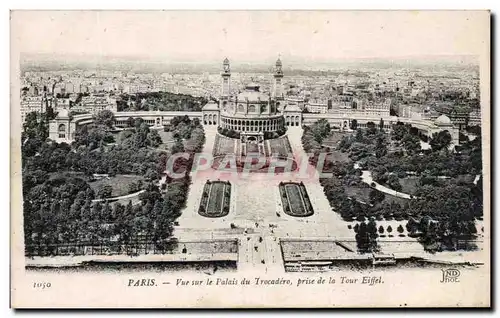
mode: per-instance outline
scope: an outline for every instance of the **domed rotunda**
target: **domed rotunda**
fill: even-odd
[[[260,85],[256,83],[248,83],[243,90],[237,94],[231,94],[230,83],[231,72],[228,58],[223,61],[223,70],[221,74],[222,80],[222,86],[220,98],[218,105],[212,102],[206,105],[203,109],[203,118],[204,124],[216,124],[222,129],[231,130],[236,132],[244,139],[248,138],[261,140],[265,133],[274,133],[281,135],[286,131],[285,126],[291,123],[297,126],[301,126],[301,110],[291,107],[288,111],[284,97],[282,64],[279,58],[274,67],[272,87],[269,94],[263,93],[260,89]],[[293,118],[293,121],[286,122],[284,118]]]

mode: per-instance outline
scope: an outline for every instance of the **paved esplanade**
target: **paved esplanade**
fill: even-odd
[[[353,234],[347,227],[347,223],[342,220],[339,215],[332,210],[320,184],[318,175],[313,175],[306,178],[299,178],[297,173],[272,175],[265,173],[253,173],[233,175],[226,174],[222,175],[211,169],[193,174],[193,180],[188,197],[187,205],[178,220],[180,225],[174,232],[175,236],[184,239],[194,238],[198,239],[235,238],[240,239],[238,267],[243,268],[273,270],[284,270],[279,243],[279,238],[298,238],[302,237],[354,239]],[[230,212],[227,216],[219,218],[207,218],[198,214],[199,201],[206,181],[219,179],[230,181],[232,185],[231,204]],[[314,209],[314,215],[303,218],[296,218],[281,212],[281,200],[278,187],[280,181],[291,181],[304,182]],[[301,145],[302,127],[289,127],[287,133],[293,153],[298,161],[302,158],[307,159]],[[215,126],[205,126],[206,140],[203,152],[211,155],[216,133]],[[231,224],[235,224],[236,228],[231,228]],[[309,165],[309,170],[315,169]]]

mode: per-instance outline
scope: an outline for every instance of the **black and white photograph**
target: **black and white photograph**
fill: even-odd
[[[11,189],[13,307],[250,307],[490,307],[490,11],[34,11],[11,11]]]

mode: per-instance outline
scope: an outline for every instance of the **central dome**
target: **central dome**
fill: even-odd
[[[260,86],[255,83],[251,83],[246,85],[245,90],[239,94],[238,93],[237,99],[238,97],[238,101],[244,101],[248,100],[250,102],[265,102],[267,103],[269,99],[269,96],[261,92],[260,91]]]
[[[451,125],[452,123],[450,119],[450,118],[445,115],[440,115],[435,121],[436,124],[439,125]]]

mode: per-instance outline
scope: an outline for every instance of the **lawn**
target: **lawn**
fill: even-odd
[[[304,205],[302,201],[302,197],[299,189],[297,185],[293,184],[287,184],[289,185],[285,185],[285,188],[287,195],[289,203],[290,203],[291,213],[297,215],[301,215],[305,214],[305,209]]]
[[[345,191],[346,195],[355,199],[358,201],[364,202],[368,204],[370,203],[369,200],[369,194],[372,189],[373,188],[368,187],[344,186]],[[385,199],[381,202],[385,202],[389,203],[394,202],[401,204],[399,205],[403,205],[409,200],[402,198],[383,193],[385,194]]]
[[[473,183],[476,176],[474,175],[468,174],[464,174],[466,175],[460,175],[456,177],[457,182],[458,181],[461,181],[467,183]]]
[[[157,130],[159,135],[160,135],[162,142],[162,144],[158,147],[161,149],[165,149],[169,150],[173,144],[174,142],[174,140],[172,132],[165,132],[162,128],[161,130]]]
[[[419,185],[419,179],[415,177],[409,177],[405,178],[399,179],[400,185],[401,183],[402,188],[401,192],[413,195],[415,194]],[[457,181],[459,181],[467,183],[472,183],[474,180],[475,176],[473,175],[460,175],[455,178],[453,178]]]
[[[288,157],[292,152],[290,144],[287,136],[269,140],[269,145],[270,149],[268,152],[273,155],[277,155],[283,157]]]
[[[219,134],[215,136],[214,149],[214,154],[215,156],[220,155],[230,154],[234,154],[235,142],[236,139],[232,139]]]
[[[348,136],[352,134],[350,133],[344,133],[336,132],[332,132],[330,136],[327,137],[322,141],[322,145],[330,147],[336,147],[338,142],[345,136]]]
[[[325,162],[331,161],[332,162],[343,162],[347,163],[351,161],[350,160],[347,153],[345,153],[338,151],[332,151],[334,152],[330,152],[326,155]]]
[[[217,181],[205,184],[198,212],[201,215],[207,217],[219,217],[226,216],[229,212],[231,191],[231,187],[230,183]]]
[[[400,185],[401,183],[402,189],[400,192],[409,194],[413,195],[416,193],[419,181],[418,182],[418,178],[410,177],[406,178],[400,179],[399,180]]]
[[[69,177],[80,178],[86,180],[88,179],[83,172],[64,171],[60,171],[58,172],[50,173],[48,178],[51,179],[55,179],[61,177]]]
[[[216,215],[221,214],[222,210],[223,199],[224,191],[225,184],[217,182],[217,183],[213,182],[215,183],[212,183],[209,197],[208,201],[207,214],[214,215]]]
[[[289,183],[279,185],[284,211],[288,214],[292,216],[301,217],[308,216],[313,214],[313,210],[307,194],[306,190],[304,186],[300,184],[290,183]]]
[[[129,194],[128,191],[128,187],[132,182],[136,182],[140,180],[143,181],[143,177],[135,175],[116,175],[115,177],[105,178],[100,179],[95,181],[89,182],[90,187],[97,193],[98,189],[103,185],[111,185],[113,189],[112,193],[112,197],[120,196]]]

